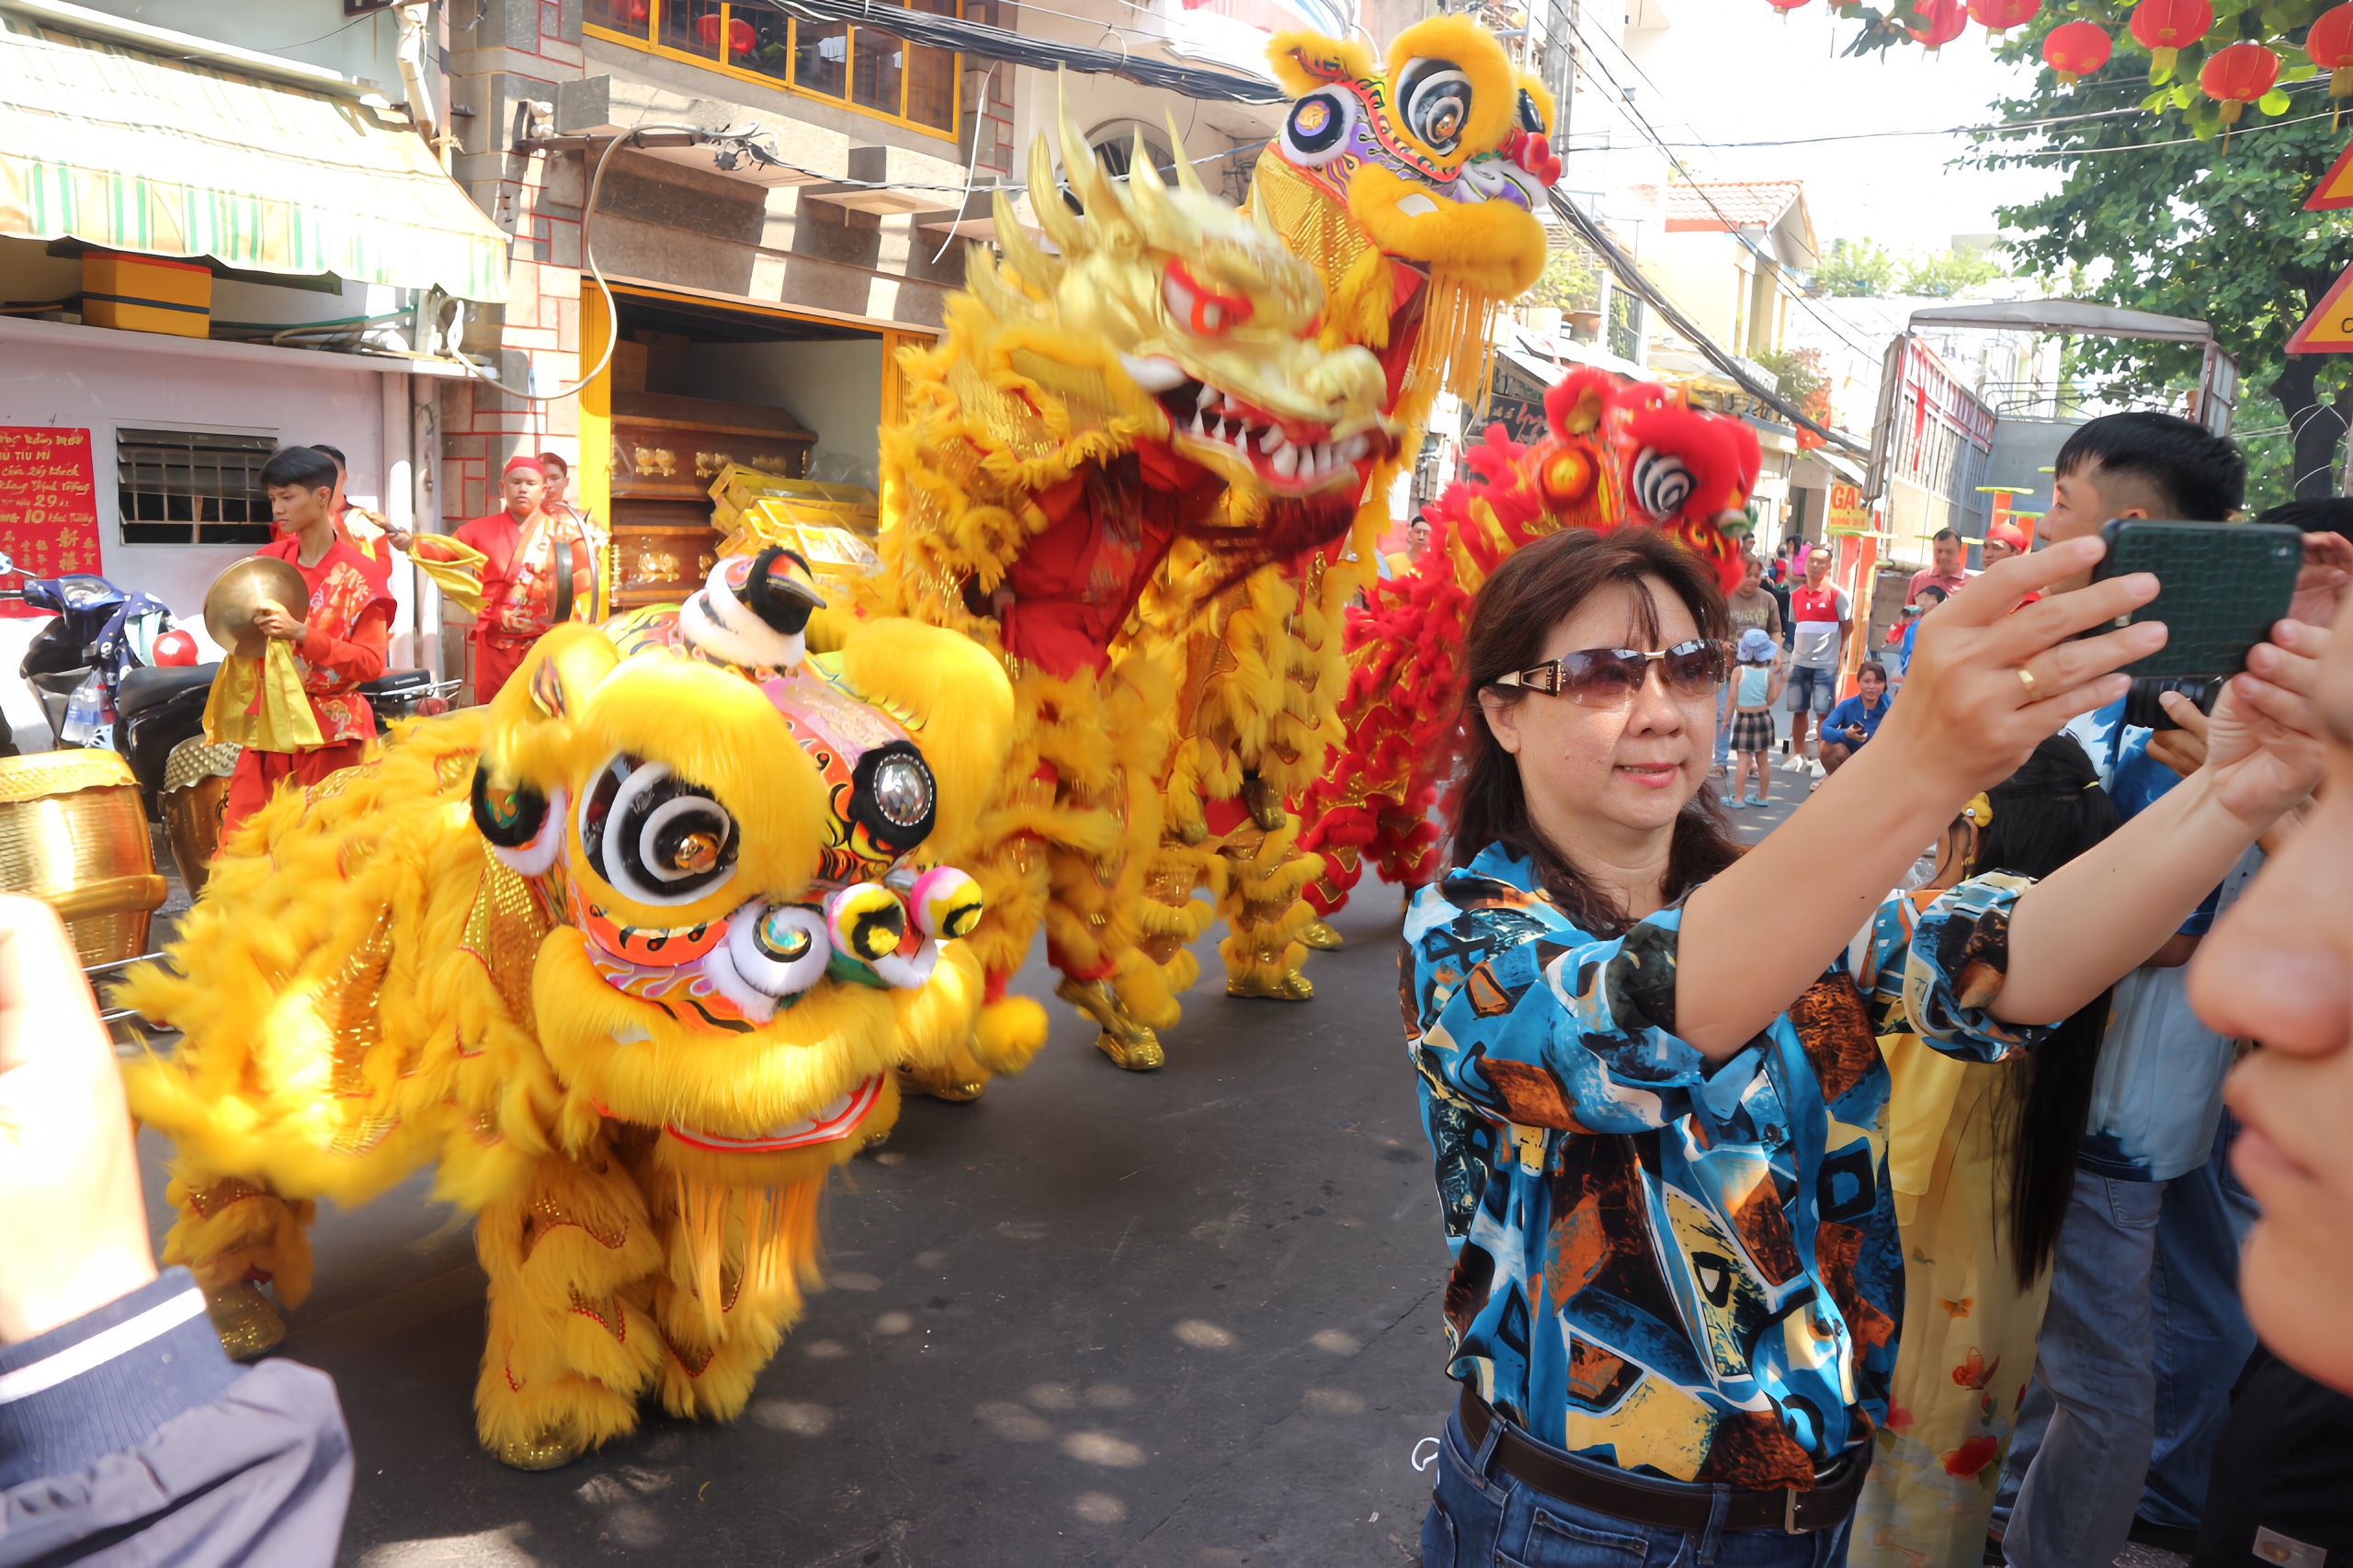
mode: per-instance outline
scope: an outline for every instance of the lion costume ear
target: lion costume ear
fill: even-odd
[[[560,849],[572,744],[587,695],[619,662],[619,653],[600,629],[570,622],[553,629],[542,638],[489,706],[490,721],[471,786],[471,812],[478,831],[505,864],[528,876],[545,872]]]
[[[862,697],[884,708],[905,725],[933,775],[937,788],[936,816],[921,858],[938,860],[955,855],[983,809],[998,793],[1013,736],[1013,696],[999,661],[964,635],[907,620],[886,618],[861,623],[846,642],[839,654],[841,674]]]

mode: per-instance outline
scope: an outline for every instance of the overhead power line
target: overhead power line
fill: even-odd
[[[1063,67],[1084,74],[1108,74],[1197,98],[1269,105],[1287,102],[1291,95],[1274,81],[1132,56],[1124,46],[1114,51],[1021,33],[1011,29],[914,9],[892,0],[748,0],[817,26],[846,24],[898,37],[910,42],[983,59],[1048,70]]]
[[[1808,415],[1774,387],[1768,387],[1751,373],[1738,358],[1721,347],[1671,301],[1620,247],[1600,224],[1556,186],[1549,193],[1552,209],[1598,255],[1621,284],[1658,312],[1677,333],[1694,345],[1709,361],[1752,396],[1779,412],[1796,426],[1856,457],[1869,458],[1870,449],[1851,437]]]

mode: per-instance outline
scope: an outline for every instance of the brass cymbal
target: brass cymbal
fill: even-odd
[[[309,592],[299,571],[290,562],[274,557],[250,556],[233,563],[214,579],[207,593],[202,614],[206,628],[214,642],[236,657],[256,658],[263,654],[267,641],[252,625],[261,604],[273,603],[301,619],[308,614]]]

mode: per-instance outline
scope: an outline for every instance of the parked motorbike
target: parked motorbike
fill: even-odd
[[[125,592],[99,575],[76,574],[54,578],[26,578],[20,589],[0,590],[0,599],[18,601],[51,613],[51,619],[33,638],[18,668],[41,706],[58,745],[112,747],[120,685],[126,675],[147,665],[155,639],[173,628],[168,608],[148,595]],[[0,575],[15,575],[13,560],[0,552]]]

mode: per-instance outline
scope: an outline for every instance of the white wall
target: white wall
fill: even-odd
[[[113,459],[117,427],[196,427],[271,435],[282,442],[326,442],[344,450],[350,467],[349,493],[359,505],[381,509],[386,487],[384,371],[316,354],[208,346],[201,355],[168,352],[150,334],[13,322],[0,339],[0,425],[88,428],[103,574],[119,587],[153,594],[203,641],[200,616],[205,591],[217,574],[254,547],[125,545],[120,535]],[[0,711],[13,726],[41,722],[38,704],[15,674],[26,643],[47,619],[0,619]],[[408,664],[409,571],[395,570],[394,664]]]
[[[349,77],[369,81],[394,101],[406,97],[396,65],[397,23],[388,11],[346,18],[334,0],[76,0],[90,8],[116,17],[327,69]]]
[[[685,374],[676,383],[677,391],[692,396],[763,404],[785,409],[818,437],[812,456],[813,477],[876,486],[879,458],[878,436],[883,367],[880,335],[855,340],[694,346],[687,351]]]

